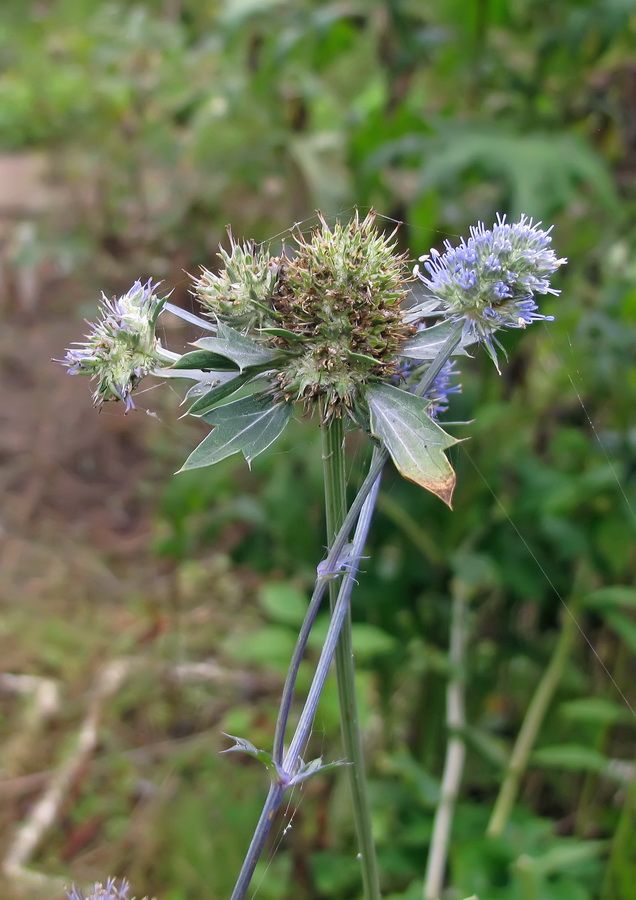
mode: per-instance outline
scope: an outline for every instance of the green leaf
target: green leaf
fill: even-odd
[[[188,414],[198,416],[204,416],[212,410],[219,402],[237,391],[253,377],[252,372],[245,372],[240,374],[236,377],[216,385],[209,391],[198,399],[188,411]]]
[[[287,671],[295,643],[294,633],[288,626],[278,625],[266,625],[251,633],[235,634],[230,637],[224,642],[223,651],[239,663],[269,667],[283,674]]]
[[[250,742],[246,740],[227,733],[223,733],[225,737],[235,741],[235,745],[220,752],[225,754],[235,752],[245,753],[254,757],[265,766],[274,780],[278,779],[278,772],[277,767],[270,752],[264,750],[260,750]]]
[[[280,351],[261,346],[222,323],[219,323],[217,337],[210,337],[202,338],[195,342],[194,346],[206,351],[212,352],[233,361],[240,370],[244,371],[247,367],[261,365],[272,361],[280,356]]]
[[[579,722],[605,726],[609,726],[619,722],[633,722],[633,717],[627,708],[611,700],[601,697],[580,697],[560,704],[559,710],[562,716],[569,721]]]
[[[284,403],[274,403],[270,396],[252,395],[227,404],[214,410],[207,415],[205,420],[216,427],[189,456],[179,472],[214,464],[237,452],[242,452],[248,464],[275,441],[287,424],[292,414],[292,404]]]
[[[288,582],[278,581],[263,584],[260,588],[258,598],[260,605],[266,613],[273,621],[298,627],[302,624],[308,605],[308,601],[304,592]]]
[[[616,610],[608,609],[603,613],[605,620],[633,653],[636,653],[636,623],[626,615]]]
[[[349,765],[347,761],[343,759],[334,761],[327,763],[322,763],[322,756],[307,763],[301,765],[298,771],[293,778],[293,784],[298,784],[317,774],[342,766]]]
[[[454,322],[447,320],[429,328],[424,329],[402,344],[397,352],[397,355],[419,360],[433,360],[457,326]],[[454,356],[461,355],[468,355],[464,349],[464,345],[462,342],[453,353]]]
[[[353,623],[352,628],[352,642],[354,654],[362,660],[369,660],[375,657],[389,653],[395,650],[397,642],[396,638],[380,628],[370,623]]]
[[[596,610],[602,613],[609,609],[614,609],[617,607],[624,607],[636,609],[636,588],[627,586],[617,585],[611,585],[592,592],[584,598],[583,603],[586,607]]]
[[[604,755],[589,747],[573,744],[569,744],[540,748],[531,755],[533,764],[551,768],[564,769],[570,771],[578,771],[601,772],[606,768],[608,761]]]
[[[401,474],[433,493],[450,506],[456,478],[454,472],[443,451],[459,441],[445,433],[442,428],[427,415],[426,410],[428,404],[426,400],[386,384],[371,385],[367,391],[372,433],[383,442]]]
[[[222,371],[230,371],[237,370],[238,366],[229,358],[218,354],[209,350],[197,350],[182,355],[170,368],[178,370],[200,369],[198,370],[209,371],[215,370]]]

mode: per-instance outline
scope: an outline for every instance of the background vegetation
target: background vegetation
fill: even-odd
[[[93,752],[73,774],[54,818],[25,861],[38,872],[83,880],[127,873],[136,891],[167,900],[215,900],[228,894],[263,797],[263,775],[254,765],[218,756],[224,730],[268,744],[279,687],[323,542],[320,450],[312,423],[300,422],[250,471],[234,458],[210,470],[170,476],[199,437],[194,426],[178,422],[178,396],[166,387],[140,397],[151,415],[93,414],[87,388],[47,362],[79,335],[100,290],[114,295],[137,277],[163,277],[183,306],[190,303],[184,271],[211,264],[228,221],[237,236],[280,240],[289,224],[375,206],[414,258],[500,211],[554,222],[556,251],[571,260],[548,307],[557,322],[509,337],[509,362],[499,377],[486,359],[465,360],[462,392],[448,414],[468,441],[455,450],[458,484],[454,511],[387,471],[364,576],[354,596],[357,654],[384,890],[391,898],[419,897],[446,742],[444,702],[451,595],[460,583],[469,595],[467,764],[454,825],[448,876],[449,899],[476,893],[484,900],[631,900],[636,870],[634,620],[636,262],[635,3],[631,0],[333,0],[151,0],[135,3],[82,0],[4,0],[0,17],[0,161],[3,167],[1,307],[3,509],[0,515],[2,810],[0,841],[7,860],[16,862],[16,836],[60,765],[74,756],[77,731],[91,707],[99,712]],[[310,782],[290,803],[257,896],[350,899],[360,892],[345,782],[338,773]],[[561,659],[556,690],[540,728],[509,827],[495,840],[484,833],[512,745],[537,684],[555,656]],[[316,751],[339,757],[334,692],[324,700],[314,737]],[[131,661],[118,689],[94,699],[106,667],[118,658]],[[351,483],[360,478],[369,448],[351,441]],[[174,320],[165,337],[177,350],[192,337]],[[5,864],[5,895],[25,884],[21,874]]]

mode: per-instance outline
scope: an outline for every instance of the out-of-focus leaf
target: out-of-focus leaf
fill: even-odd
[[[633,716],[627,708],[611,700],[601,697],[581,697],[563,703],[559,706],[559,711],[563,717],[569,721],[573,721],[608,726],[620,722],[633,722]]]
[[[533,764],[551,768],[555,768],[573,771],[601,772],[606,768],[608,761],[604,755],[591,748],[575,744],[566,744],[541,748],[534,751],[531,759]]]
[[[611,585],[599,589],[592,592],[583,598],[583,603],[586,607],[591,608],[601,613],[609,609],[612,610],[623,607],[623,608],[636,609],[636,587],[617,585]]]
[[[353,649],[356,656],[363,660],[368,660],[374,657],[392,652],[396,648],[397,642],[396,638],[375,625],[368,623],[354,623],[352,626],[352,637]]]
[[[266,614],[274,621],[293,626],[300,626],[304,618],[308,603],[305,593],[288,582],[278,581],[276,582],[267,582],[261,586],[258,597],[260,605]]]

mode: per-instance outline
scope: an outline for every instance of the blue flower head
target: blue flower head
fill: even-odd
[[[105,886],[100,883],[95,883],[90,893],[86,895],[79,889],[73,886],[67,893],[67,900],[129,900],[128,896],[129,886],[128,882],[124,878],[118,886],[114,878],[109,878]],[[134,898],[129,899],[134,900]]]
[[[98,386],[93,395],[95,406],[109,400],[120,400],[125,403],[126,411],[134,407],[132,392],[141,380],[155,369],[161,358],[161,349],[155,334],[156,320],[167,298],[157,298],[155,285],[150,280],[144,285],[138,280],[125,295],[110,300],[102,294],[101,318],[91,326],[91,330],[85,341],[68,350],[62,364],[67,366],[69,374],[83,374],[99,380]]]
[[[554,317],[539,313],[534,294],[559,294],[550,284],[550,276],[567,260],[557,258],[551,244],[550,229],[544,230],[524,215],[514,224],[507,223],[505,216],[499,215],[492,229],[486,229],[482,222],[470,228],[470,237],[455,247],[447,240],[443,255],[433,250],[424,263],[427,274],[423,274],[417,266],[415,272],[434,297],[440,299],[442,314],[455,321],[464,321],[464,339],[482,342],[497,365],[495,345],[501,346],[494,336],[499,328],[522,328],[534,321],[549,321]]]

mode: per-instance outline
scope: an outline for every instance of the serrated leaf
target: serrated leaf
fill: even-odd
[[[274,403],[270,396],[252,395],[229,403],[210,412],[205,420],[216,427],[189,456],[180,471],[203,467],[214,464],[237,452],[242,452],[248,463],[270,446],[281,433],[287,424],[292,414],[292,404],[284,403]]]
[[[295,785],[304,781],[316,774],[330,770],[348,764],[346,760],[337,760],[330,763],[323,763],[320,757],[300,766],[298,771],[293,777],[291,782]]]
[[[219,402],[237,391],[253,377],[251,372],[246,372],[240,374],[236,377],[214,386],[214,387],[198,399],[188,411],[190,415],[206,417]]]
[[[434,359],[456,328],[456,323],[447,320],[429,328],[422,329],[417,334],[400,345],[397,355],[423,361]],[[467,342],[462,342],[453,353],[454,356],[461,355],[468,355],[464,348]]]
[[[456,476],[443,451],[457,443],[457,439],[450,436],[426,414],[427,400],[386,384],[371,385],[367,391],[372,433],[383,442],[401,474],[438,496],[450,507]]]
[[[235,742],[235,745],[220,752],[227,754],[235,752],[244,753],[253,757],[263,764],[268,770],[274,779],[278,780],[278,769],[270,752],[256,748],[252,743],[244,739],[225,733],[224,736]]]
[[[199,350],[189,352],[183,355],[170,367],[175,370],[185,370],[196,369],[206,371],[216,370],[223,371],[238,371],[238,365],[229,358],[208,350],[199,349]],[[212,338],[208,340],[216,340]]]
[[[219,323],[217,337],[202,338],[193,343],[197,348],[214,353],[233,361],[242,372],[249,366],[256,366],[273,361],[280,355],[280,351],[261,346],[223,323]]]

